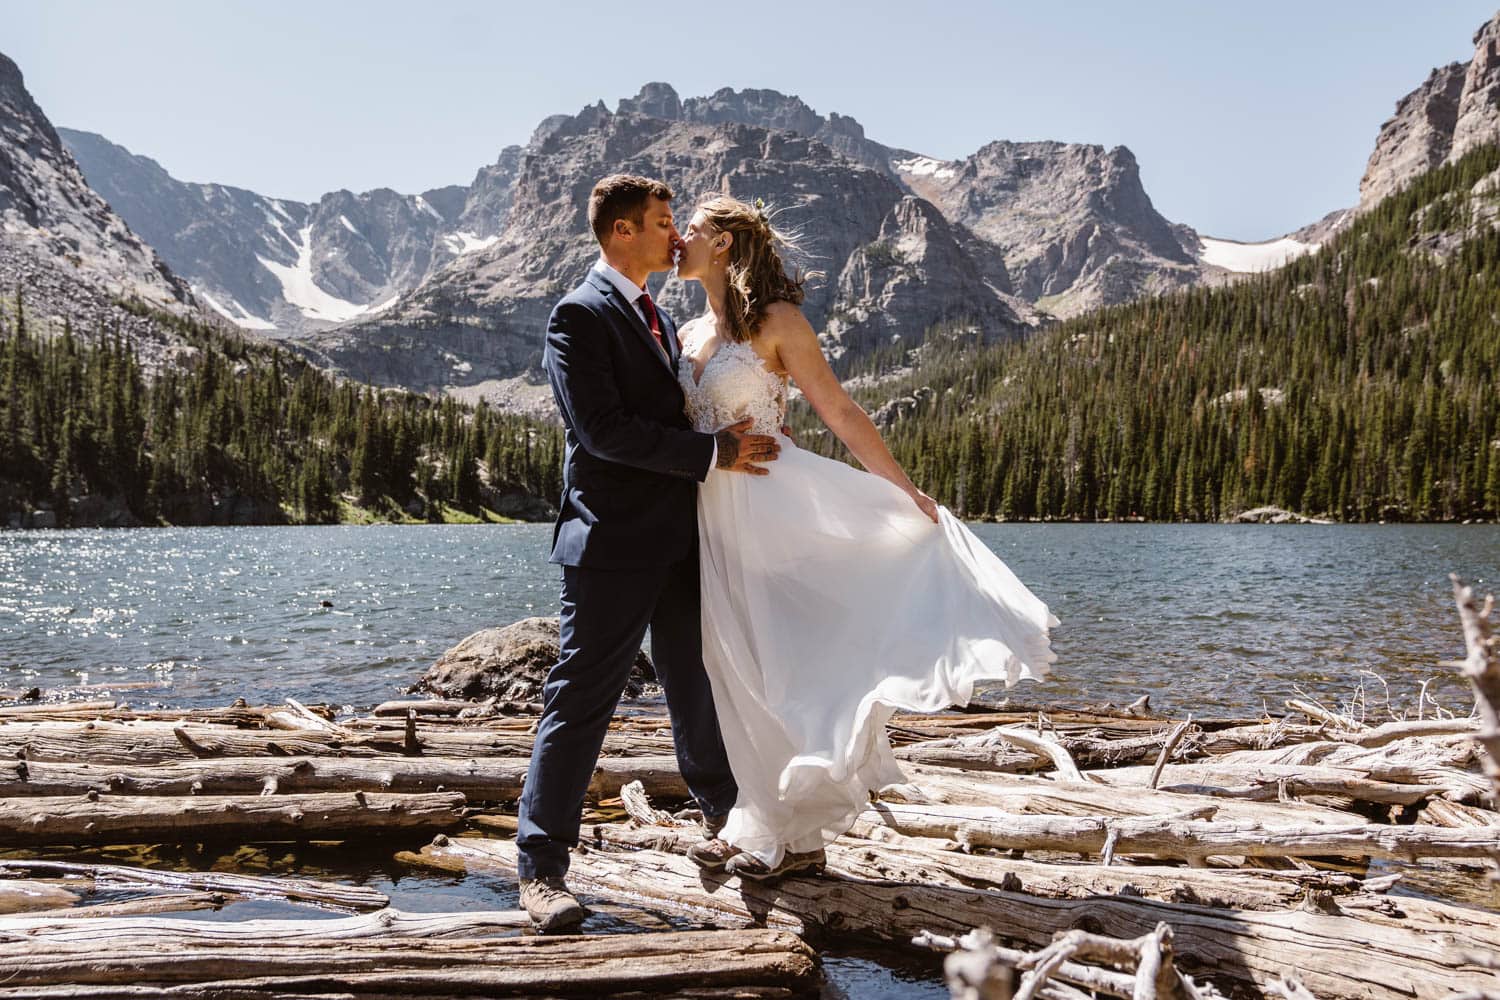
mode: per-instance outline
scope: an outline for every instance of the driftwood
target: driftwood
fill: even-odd
[[[1178,954],[1185,972],[1253,983],[1278,976],[1289,967],[1299,969],[1311,989],[1324,999],[1404,1000],[1446,991],[1500,986],[1494,972],[1454,955],[1492,939],[1500,929],[1500,917],[1420,900],[1402,900],[1401,918],[1364,910],[1353,925],[1347,912],[1332,914],[1313,907],[1267,912],[1232,910],[1120,896],[1049,900],[1018,892],[866,880],[832,874],[814,878],[789,878],[768,886],[707,874],[686,858],[645,849],[625,854],[591,851],[575,855],[568,879],[574,888],[632,900],[639,905],[724,926],[752,925],[858,936],[903,944],[924,930],[955,936],[977,926],[990,926],[1007,939],[1031,947],[1046,946],[1055,933],[1086,924],[1099,933],[1128,938],[1150,933],[1162,921],[1174,927]],[[472,871],[492,868],[513,873],[516,857],[513,842],[446,837],[421,852],[439,868],[463,863]]]
[[[79,901],[80,897],[70,889],[52,882],[35,879],[0,881],[0,914],[9,914],[71,906]]]
[[[1116,853],[1196,859],[1214,855],[1293,857],[1339,855],[1407,860],[1423,857],[1454,858],[1486,857],[1500,848],[1500,827],[1450,828],[1372,824],[1273,826],[1248,821],[1224,822],[1186,817],[1056,816],[997,814],[995,810],[953,806],[918,806],[882,802],[864,811],[861,822],[886,825],[906,835],[950,838],[970,847],[1100,853],[1111,839]]]
[[[0,891],[15,883],[8,881],[20,873],[28,877],[64,876],[87,880],[98,887],[116,889],[147,886],[182,891],[202,892],[250,898],[268,898],[356,911],[379,910],[389,905],[389,898],[385,894],[365,886],[353,886],[312,879],[276,876],[260,876],[218,872],[177,872],[116,865],[55,861],[6,859],[0,862]]]
[[[206,758],[239,757],[354,756],[409,755],[404,732],[358,732],[347,726],[350,735],[307,729],[281,731],[241,730],[225,727],[148,721],[140,722],[13,722],[0,725],[0,757],[39,761],[150,764]],[[445,728],[418,732],[419,751],[422,755],[460,757],[527,757],[530,753],[533,738],[525,732],[477,729],[454,731]],[[604,750],[607,755],[671,753],[672,747],[669,733],[654,739],[641,734],[612,732],[606,736]]]
[[[1485,751],[1481,758],[1485,771],[1490,777],[1496,802],[1500,805],[1500,640],[1493,634],[1492,621],[1494,602],[1493,595],[1487,596],[1482,603],[1477,603],[1473,590],[1452,575],[1455,600],[1458,608],[1467,654],[1459,666],[1475,693],[1479,720],[1472,737]]]
[[[1363,880],[1337,872],[1276,872],[1247,869],[1213,871],[1162,866],[1109,866],[1081,863],[1060,864],[957,852],[933,846],[941,842],[909,838],[895,846],[849,838],[843,838],[827,848],[831,867],[843,875],[872,880],[918,885],[1003,889],[1047,898],[1084,900],[1097,896],[1117,895],[1237,909],[1277,911],[1297,906],[1312,892],[1332,899],[1370,893],[1372,885],[1387,886],[1392,880]],[[585,831],[585,841],[592,845],[646,849],[681,854],[700,837],[693,829],[596,824]]]
[[[616,995],[633,992],[662,995],[679,990],[769,986],[801,994],[815,991],[818,980],[817,962],[807,946],[787,932],[749,930],[651,933],[602,937],[436,938],[304,936],[211,936],[217,924],[198,923],[200,930],[119,937],[108,932],[87,936],[100,922],[80,920],[46,936],[44,948],[29,940],[0,941],[0,997],[255,996],[297,994],[374,994],[547,996],[580,994]],[[140,985],[163,987],[185,983],[186,990],[131,993]],[[74,993],[38,990],[50,986],[87,987]],[[325,922],[307,922],[310,932]],[[444,923],[463,919],[447,914]],[[419,922],[426,915],[405,915]]]
[[[1192,764],[1165,765],[1157,789],[1166,792],[1242,799],[1258,802],[1272,802],[1307,796],[1326,796],[1378,804],[1413,804],[1448,793],[1467,794],[1470,789],[1433,784],[1400,783],[1370,779],[1359,770],[1315,765],[1301,766],[1274,764],[1237,764],[1206,761]],[[1148,769],[1141,765],[1115,769],[1091,771],[1088,775],[1097,782],[1129,789],[1149,782]]]
[[[1362,816],[1310,803],[1247,803],[1164,789],[1153,790],[1134,783],[1109,786],[1099,783],[1053,781],[1022,775],[966,775],[960,771],[913,765],[908,771],[913,783],[925,793],[927,801],[957,806],[964,804],[998,809],[1004,812],[1073,815],[1149,816],[1212,807],[1220,819],[1259,822],[1336,824],[1362,821]],[[893,786],[893,793],[906,786]],[[883,789],[881,799],[888,798]]]
[[[287,758],[256,757],[211,759],[153,765],[63,763],[47,761],[0,761],[0,797],[82,795],[91,792],[142,795],[247,795],[351,791],[355,789],[400,793],[459,792],[472,802],[510,802],[518,798],[529,762],[527,757],[321,757]],[[640,780],[650,795],[665,799],[687,798],[688,791],[678,772],[675,757],[601,757],[589,789],[594,798],[617,796],[624,783]]]
[[[0,799],[0,844],[15,846],[66,844],[195,842],[233,837],[246,842],[363,836],[373,832],[419,834],[453,828],[460,823],[464,797],[455,793],[404,795],[356,792],[343,794],[271,796],[200,796],[190,797],[100,796],[69,798]]]
[[[240,921],[206,921],[157,917],[103,918],[84,921],[33,916],[11,916],[0,918],[0,942],[23,936],[46,945],[91,942],[104,949],[128,941],[164,937],[215,944],[300,941],[327,942],[390,937],[442,938],[453,937],[469,938],[530,926],[526,911],[464,911],[460,913],[408,913],[391,907],[376,911],[337,919],[256,919]]]

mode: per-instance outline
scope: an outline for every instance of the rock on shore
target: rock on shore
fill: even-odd
[[[559,620],[555,617],[530,617],[501,628],[487,628],[472,634],[444,653],[410,689],[410,693],[429,693],[443,698],[476,700],[495,698],[505,701],[540,701],[547,674],[557,661],[559,646]],[[637,653],[624,694],[627,698],[640,697],[646,684],[655,682],[654,666],[642,650]]]

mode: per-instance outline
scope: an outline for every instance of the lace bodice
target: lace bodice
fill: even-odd
[[[694,383],[695,360],[685,349],[679,360],[678,378],[686,398],[686,411],[696,431],[711,432],[748,417],[753,419],[752,431],[764,434],[777,434],[784,422],[787,396],[785,380],[765,369],[763,362],[749,344],[724,341],[704,366],[700,382]]]

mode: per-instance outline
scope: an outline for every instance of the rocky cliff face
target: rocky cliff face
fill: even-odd
[[[470,186],[455,185],[407,196],[385,188],[356,194],[346,190],[331,192],[312,204],[272,198],[232,186],[184,182],[172,177],[157,163],[94,134],[63,129],[60,133],[93,185],[195,289],[204,303],[245,329],[282,334],[330,326],[378,313],[443,265],[489,244],[502,225],[512,195],[519,148],[505,149],[496,163],[480,169]]]
[[[1456,160],[1476,145],[1500,140],[1500,13],[1474,34],[1475,51],[1469,62],[1458,62],[1434,70],[1425,82],[1398,102],[1394,114],[1381,127],[1360,186],[1359,211],[1365,211],[1421,173],[1440,164]]]
[[[686,219],[697,196],[723,191],[745,198],[760,197],[782,209],[781,221],[802,230],[812,257],[805,263],[828,276],[809,285],[805,311],[836,357],[895,338],[917,344],[930,325],[952,315],[975,323],[991,337],[1014,336],[1024,327],[1006,297],[1009,282],[999,259],[978,263],[968,257],[978,241],[905,193],[887,174],[853,163],[820,142],[793,132],[733,123],[707,124],[627,112],[614,114],[600,104],[566,120],[551,120],[523,155],[508,223],[493,246],[450,264],[379,318],[301,339],[313,355],[359,379],[452,392],[466,386],[514,404],[545,406],[547,392],[537,376],[542,331],[553,303],[581,279],[599,252],[586,223],[587,194],[598,177],[619,169],[660,175],[679,192],[677,211]],[[660,303],[681,320],[702,310],[698,287],[669,277],[656,292]]]
[[[1087,309],[1185,285],[1198,279],[1201,271],[1184,242],[1191,230],[1174,226],[1156,212],[1142,186],[1136,161],[1128,149],[1048,142],[1022,143],[994,142],[964,160],[947,162],[921,157],[896,162],[898,174],[911,191],[936,205],[949,220],[965,225],[979,237],[1001,250],[1017,294],[1056,315],[1072,315]]]
[[[1467,64],[1459,62],[1434,70],[1423,84],[1398,102],[1393,116],[1382,125],[1360,186],[1360,206],[1367,209],[1418,175],[1444,162],[1453,147],[1454,133],[1468,68]]]
[[[19,288],[33,330],[56,328],[66,321],[85,337],[99,330],[119,330],[135,339],[149,368],[182,346],[174,335],[130,302],[181,315],[197,309],[189,290],[89,185],[55,129],[25,87],[22,74],[14,62],[0,54],[0,286],[5,292],[4,318],[11,320],[12,294]]]

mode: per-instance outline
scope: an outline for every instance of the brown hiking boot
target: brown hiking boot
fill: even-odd
[[[562,876],[546,876],[521,881],[520,902],[538,931],[548,932],[578,925],[590,912],[583,907],[569,890]]]
[[[822,873],[826,867],[826,853],[821,848],[811,852],[784,852],[782,859],[776,866],[770,867],[753,855],[740,852],[726,862],[725,871],[729,874],[754,881],[770,881],[794,874],[814,875]]]
[[[722,840],[718,835],[728,820],[727,814],[715,815],[704,813],[702,819],[705,840],[688,847],[686,856],[705,870],[716,871],[723,870],[729,859],[741,853],[739,849]]]

